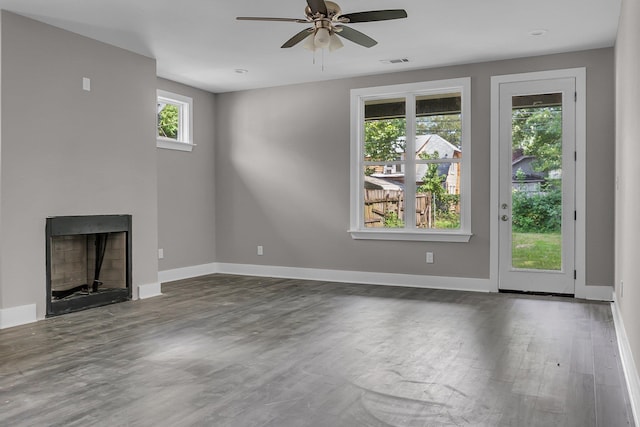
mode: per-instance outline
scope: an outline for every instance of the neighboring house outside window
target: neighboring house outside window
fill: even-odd
[[[416,240],[466,242],[470,237],[470,134],[470,78],[351,90],[352,141],[351,146],[351,217],[350,232],[355,239]]]
[[[462,155],[462,150],[438,135],[420,135],[416,137],[417,155],[426,154],[433,156],[437,153],[439,158],[446,159],[461,159]],[[441,163],[438,172],[443,179],[443,186],[447,194],[456,195],[460,194],[460,163]],[[416,177],[424,177],[427,172],[427,165],[419,165],[417,171]]]
[[[192,98],[162,90],[157,90],[157,148],[163,148],[184,151],[191,151],[195,145],[193,142],[193,103]]]
[[[545,184],[550,180],[557,180],[561,179],[561,169],[556,169],[546,172],[540,171],[536,164],[538,159],[534,156],[528,155],[524,155],[522,149],[514,149],[512,156],[512,183],[513,189],[530,195],[544,193],[545,191]]]

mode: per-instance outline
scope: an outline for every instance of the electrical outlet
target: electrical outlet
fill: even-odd
[[[264,255],[264,251],[263,246],[259,245],[257,247],[257,255],[260,256]]]
[[[158,251],[158,259],[163,259],[164,257],[164,252],[163,248],[159,248]]]
[[[434,256],[433,252],[426,252],[426,263],[430,263],[428,264],[434,263]]]

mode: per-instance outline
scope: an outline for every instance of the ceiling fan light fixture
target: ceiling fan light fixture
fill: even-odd
[[[316,42],[316,34],[310,34],[305,40],[302,47],[312,52],[324,48]],[[328,47],[328,51],[332,52],[341,48],[344,46],[342,42],[338,36],[334,33],[330,32]]]
[[[344,46],[342,42],[338,36],[334,33],[332,33],[330,38],[329,51],[332,52],[343,47]]]
[[[330,47],[331,38],[331,34],[327,28],[318,28],[315,33],[314,40],[314,44],[316,48],[324,49]]]
[[[314,38],[315,38],[315,34],[311,33],[305,40],[303,47],[304,48],[312,52],[315,52],[316,48]]]
[[[546,35],[548,31],[545,29],[536,29],[529,31],[529,35],[536,37],[542,36]]]

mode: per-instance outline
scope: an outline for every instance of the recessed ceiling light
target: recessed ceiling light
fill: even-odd
[[[405,58],[400,58],[396,59],[391,59],[381,60],[379,61],[385,64],[398,64],[405,63],[409,62],[409,59]]]
[[[240,74],[244,74],[248,73],[248,70],[244,69],[234,69],[235,73]]]
[[[534,29],[536,30],[531,30],[529,33],[529,35],[534,36],[542,36],[546,34],[547,32],[547,30],[543,29]]]

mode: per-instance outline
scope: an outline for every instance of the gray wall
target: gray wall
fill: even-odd
[[[631,0],[623,0],[619,29],[615,52],[616,66],[616,149],[617,155],[616,168],[619,179],[619,189],[616,196],[616,294],[626,331],[634,357],[636,367],[640,368],[640,299],[640,247],[640,224],[637,219],[640,208],[640,194],[637,189],[640,178],[640,170],[637,162],[640,157],[640,87],[638,80],[640,73],[640,53],[638,47],[640,36],[640,2]],[[624,282],[624,294],[621,290],[620,282]]]
[[[613,202],[614,132],[614,93],[613,48],[574,53],[424,70],[230,93],[218,95],[216,147],[216,253],[218,262],[346,270],[480,278],[489,278],[490,94],[490,76],[497,75],[577,67],[587,67],[587,285],[612,285],[614,278]],[[472,230],[474,235],[469,243],[455,243],[356,241],[347,232],[349,225],[349,90],[355,88],[462,77],[472,77]],[[436,264],[428,265],[424,262],[424,252],[435,251]],[[256,256],[256,245],[264,245],[265,256]]]
[[[2,195],[2,156],[2,116],[1,112],[2,86],[2,53],[2,18],[0,14],[0,309],[4,308],[3,297],[2,274],[2,268],[3,250],[1,242],[3,241],[2,218],[2,209],[3,205],[2,200],[3,200]]]
[[[157,184],[155,134],[155,61],[151,59],[7,12],[2,12],[2,115],[0,187],[2,202],[0,213],[1,256],[0,289],[3,308],[37,303],[37,314],[41,319],[45,312],[45,220],[46,216],[101,214],[133,214],[133,285],[157,283]],[[91,92],[82,91],[82,77],[91,77]]]
[[[194,129],[194,143],[198,145],[190,152],[186,152],[163,149],[157,149],[158,167],[158,246],[164,249],[164,259],[159,261],[159,270],[167,270],[211,263],[215,262],[215,240],[214,141],[215,95],[204,91],[163,79],[157,79],[157,88],[191,97],[193,101]]]

